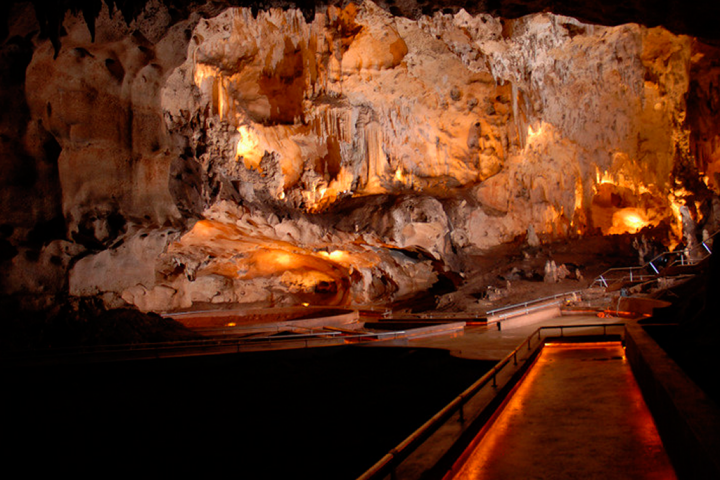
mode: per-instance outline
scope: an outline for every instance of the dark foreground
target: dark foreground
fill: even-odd
[[[11,443],[3,452],[7,467],[18,463],[24,474],[66,472],[83,477],[123,472],[135,475],[164,477],[197,469],[207,474],[218,471],[239,478],[355,478],[490,368],[494,363],[457,359],[444,351],[424,349],[340,347],[309,350],[75,366],[32,368],[1,371],[3,378],[2,430]]]

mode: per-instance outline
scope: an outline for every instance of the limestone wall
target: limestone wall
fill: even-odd
[[[102,295],[110,305],[129,303],[148,311],[186,308],[198,302],[283,303],[361,303],[393,300],[427,288],[448,272],[461,273],[461,256],[525,236],[560,239],[581,234],[634,232],[647,225],[665,227],[664,242],[672,244],[680,239],[680,205],[702,226],[714,218],[709,205],[718,166],[718,49],[698,39],[636,24],[601,26],[546,12],[510,19],[457,9],[452,13],[399,17],[369,1],[317,8],[313,16],[295,9],[247,10],[208,3],[183,16],[163,3],[152,0],[131,19],[102,3],[91,28],[82,14],[65,13],[58,42],[37,33],[42,26],[31,4],[13,3],[9,10],[9,31],[3,47],[2,103],[8,113],[2,120],[2,255],[5,293],[69,293],[73,295]]]

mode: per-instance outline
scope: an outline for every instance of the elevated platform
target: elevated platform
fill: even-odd
[[[701,391],[645,332],[636,320],[598,325],[578,323],[572,317],[563,319],[575,324],[544,325],[530,335],[491,370],[368,470],[360,479],[451,479],[557,478],[720,479],[720,408]],[[475,344],[501,347],[513,332],[489,329],[472,335]],[[420,343],[439,345],[441,338]],[[466,356],[478,359],[479,352]]]
[[[491,424],[469,447],[446,478],[459,479],[546,478],[561,479],[583,478],[670,479],[677,478],[653,421],[634,378],[620,342],[546,344],[535,363]]]

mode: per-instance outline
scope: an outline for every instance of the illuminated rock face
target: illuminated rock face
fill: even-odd
[[[651,205],[636,197],[622,208],[641,208],[645,224],[670,217],[671,174],[677,158],[688,157],[688,132],[684,125],[691,59],[691,39],[632,25],[611,28],[587,25],[566,17],[541,14],[506,22],[486,15],[472,17],[464,12],[414,21],[392,17],[371,3],[339,10],[333,7],[308,24],[297,10],[262,12],[254,19],[248,10],[232,10],[198,25],[188,50],[188,60],[171,75],[162,97],[170,131],[185,139],[195,132],[193,145],[205,169],[236,185],[237,195],[245,200],[274,201],[286,208],[321,211],[347,196],[421,191],[441,198],[455,197],[460,190],[472,196],[470,220],[455,236],[483,248],[522,234],[531,223],[538,232],[561,234],[599,226],[606,233],[636,229],[612,222],[613,208],[592,208],[600,182],[663,199]],[[490,220],[477,210],[478,203],[504,214],[500,220]],[[478,237],[474,223],[482,223],[490,238]],[[205,129],[197,135],[198,123]]]
[[[299,11],[228,9],[213,18],[172,23],[164,6],[134,23],[135,33],[105,8],[98,18],[94,43],[81,18],[68,16],[58,58],[49,42],[38,42],[26,72],[28,145],[57,144],[58,198],[71,242],[52,244],[58,276],[78,256],[67,275],[71,295],[104,295],[109,304],[127,302],[147,311],[186,308],[205,302],[341,304],[387,302],[429,289],[443,273],[461,270],[462,256],[522,237],[560,238],[592,232],[621,233],[663,223],[673,227],[668,244],[680,238],[680,204],[687,202],[696,221],[708,216],[698,207],[708,187],[717,189],[718,129],[705,118],[719,118],[717,51],[690,38],[632,24],[604,28],[549,13],[509,20],[464,12],[413,19],[394,17],[371,2],[327,8],[308,21]],[[11,260],[14,289],[35,287],[18,272],[32,269],[20,255]]]

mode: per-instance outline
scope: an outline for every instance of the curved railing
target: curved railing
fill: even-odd
[[[709,257],[712,253],[712,240],[720,231],[714,233],[704,240],[692,248],[673,252],[667,251],[658,255],[642,266],[610,268],[594,279],[591,285],[599,285],[603,287],[607,287],[615,283],[628,281],[630,282],[650,280],[656,278],[665,269],[676,265],[684,266],[697,264]],[[695,252],[700,252],[696,256]]]

